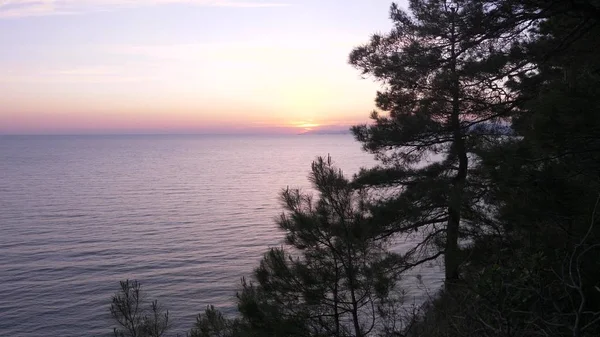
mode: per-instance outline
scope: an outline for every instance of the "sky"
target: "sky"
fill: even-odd
[[[367,122],[379,84],[361,76],[346,60],[352,48],[366,42],[373,33],[388,31],[392,27],[387,13],[392,0],[0,0],[0,134],[167,133],[290,132],[346,128],[353,124]]]

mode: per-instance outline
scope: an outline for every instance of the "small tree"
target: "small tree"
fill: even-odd
[[[114,328],[113,330],[115,337],[162,337],[169,327],[169,314],[167,310],[165,313],[159,305],[157,300],[152,301],[146,308],[142,297],[141,286],[139,282],[134,280],[120,281],[120,291],[113,296],[110,311],[112,318],[119,324],[120,328]]]
[[[251,336],[250,332],[241,319],[231,319],[226,317],[212,305],[207,307],[204,313],[200,314],[197,318],[196,324],[190,331],[189,337],[234,337]]]
[[[389,261],[398,257],[386,251],[386,241],[381,239],[370,222],[370,215],[365,207],[365,194],[359,190],[355,190],[339,169],[335,169],[330,158],[318,158],[313,164],[310,179],[318,195],[318,199],[297,189],[287,189],[282,193],[281,198],[286,211],[278,221],[279,227],[287,232],[286,241],[289,247],[269,249],[254,273],[253,282],[243,282],[243,287],[238,296],[238,306],[242,316],[238,321],[226,320],[210,309],[198,319],[197,332],[206,331],[193,336],[349,336],[363,337],[385,332],[402,330],[399,309],[403,294],[395,287],[399,276],[393,270]]]
[[[286,242],[295,249],[288,251],[283,248],[270,249],[255,272],[256,285],[248,285],[241,294],[246,297],[241,310],[247,316],[251,315],[250,308],[268,306],[282,322],[291,320],[296,326],[295,332],[315,336],[367,336],[382,328],[381,312],[391,307],[389,303],[401,301],[396,285],[399,276],[390,268],[389,262],[397,257],[385,250],[386,242],[379,238],[366,207],[366,196],[364,191],[354,189],[343,173],[332,165],[331,159],[318,158],[312,165],[311,181],[319,196],[315,201],[312,196],[297,189],[287,189],[282,194],[282,200],[286,211],[278,221],[279,226],[287,232]]]

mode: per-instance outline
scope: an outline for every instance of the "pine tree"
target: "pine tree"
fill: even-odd
[[[226,320],[211,307],[199,319],[192,336],[330,336],[335,337],[348,336],[363,337],[402,331],[405,316],[401,315],[402,293],[397,287],[398,275],[389,264],[392,254],[386,251],[386,240],[381,239],[369,224],[370,215],[365,208],[365,194],[353,187],[348,179],[332,165],[331,159],[320,158],[313,163],[310,178],[318,194],[316,198],[297,189],[286,189],[281,196],[286,211],[278,221],[279,227],[285,231],[287,247],[273,248],[268,251],[255,271],[251,282],[243,281],[243,288],[238,294],[238,306],[241,316],[239,320]]]
[[[120,282],[120,290],[112,298],[110,309],[111,318],[120,326],[112,330],[115,337],[159,337],[164,336],[166,332],[170,327],[169,314],[168,310],[164,311],[156,299],[148,304],[144,302],[140,283],[136,281],[125,280]]]
[[[489,221],[483,199],[486,193],[485,183],[474,174],[478,159],[475,154],[477,150],[499,140],[505,133],[507,119],[519,101],[505,85],[509,79],[528,70],[527,65],[516,63],[523,52],[513,37],[527,30],[520,25],[512,26],[504,24],[506,19],[499,15],[490,15],[497,8],[485,6],[479,1],[411,0],[410,15],[394,4],[390,11],[395,28],[387,35],[375,35],[368,44],[357,48],[350,54],[350,63],[383,84],[383,89],[377,93],[376,103],[379,110],[372,113],[373,124],[353,127],[353,133],[367,151],[373,153],[380,162],[380,166],[360,172],[356,180],[357,184],[381,191],[382,197],[371,205],[375,224],[384,235],[421,233],[423,240],[405,255],[411,262],[404,269],[444,255],[445,277],[448,284],[458,280],[461,261],[459,245],[460,238],[482,232]]]

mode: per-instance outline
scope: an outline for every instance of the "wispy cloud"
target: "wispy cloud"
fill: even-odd
[[[107,10],[126,7],[139,7],[156,5],[177,4],[185,4],[197,6],[212,7],[227,7],[248,8],[277,7],[290,6],[286,3],[274,2],[270,0],[162,0],[0,0],[0,18],[12,18],[36,16],[57,15],[75,14],[101,10]]]
[[[142,75],[125,70],[121,67],[101,66],[80,66],[78,67],[45,69],[41,67],[32,69],[25,67],[20,67],[9,69],[0,69],[0,84],[5,83],[13,84],[22,83],[47,83],[60,84],[71,83],[75,84],[96,83],[113,83],[145,82],[156,79],[153,75]]]

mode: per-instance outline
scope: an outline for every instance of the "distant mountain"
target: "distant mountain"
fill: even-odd
[[[349,126],[336,126],[332,127],[325,127],[313,130],[311,130],[299,133],[299,135],[330,135],[347,134],[351,134]]]
[[[487,122],[485,123],[481,123],[471,127],[467,130],[469,134],[485,134],[502,135],[509,136],[514,135],[514,131],[511,126],[503,123],[495,123]]]
[[[469,127],[467,133],[472,134],[487,134],[504,135],[509,136],[514,134],[514,130],[512,130],[511,126],[506,124],[500,123],[485,122]],[[298,133],[298,135],[328,135],[347,134],[351,134],[350,127],[348,126],[326,126],[328,127],[323,127],[313,130],[306,131]]]

